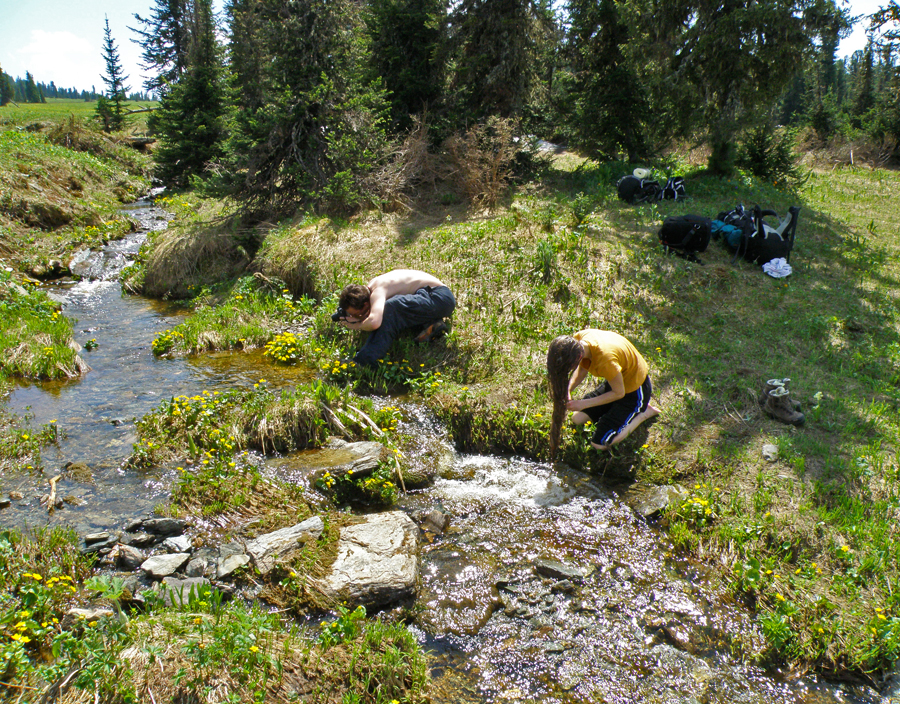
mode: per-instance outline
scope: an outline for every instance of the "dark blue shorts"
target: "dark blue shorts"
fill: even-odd
[[[381,326],[377,329],[371,332],[366,342],[354,358],[357,363],[363,365],[375,365],[384,358],[391,344],[406,329],[421,329],[452,314],[456,305],[455,297],[447,286],[419,288],[415,293],[395,296],[386,300]]]
[[[652,385],[649,374],[640,387],[636,390],[626,394],[623,398],[608,404],[588,408],[583,411],[595,425],[595,430],[592,439],[595,444],[607,446],[624,428],[634,417],[646,410],[649,404],[652,392]],[[582,398],[586,399],[596,397],[611,390],[609,383],[604,380],[596,389]]]

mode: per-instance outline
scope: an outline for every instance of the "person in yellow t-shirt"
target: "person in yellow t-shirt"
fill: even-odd
[[[561,433],[566,411],[573,411],[572,422],[578,426],[590,420],[596,427],[591,443],[597,450],[605,450],[622,441],[643,422],[659,414],[659,410],[650,404],[652,386],[648,373],[648,365],[636,348],[624,337],[614,332],[587,328],[570,336],[559,336],[551,342],[547,357],[547,366],[553,410],[550,437],[551,458],[555,458],[560,443]],[[595,389],[580,399],[573,400],[571,394],[589,375],[604,379]]]

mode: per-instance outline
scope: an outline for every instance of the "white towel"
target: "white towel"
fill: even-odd
[[[774,278],[780,278],[788,276],[792,273],[792,269],[789,263],[783,258],[777,258],[765,263],[762,267],[764,272]]]

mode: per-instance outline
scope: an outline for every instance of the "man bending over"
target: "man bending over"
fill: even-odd
[[[448,330],[448,324],[442,319],[451,315],[456,305],[455,297],[447,286],[431,274],[417,270],[397,269],[377,276],[365,285],[353,284],[346,287],[341,293],[338,312],[333,317],[349,329],[370,331],[371,335],[353,360],[360,365],[374,365],[383,358],[391,344],[402,331],[412,329],[417,333],[416,340],[422,342],[436,338]]]

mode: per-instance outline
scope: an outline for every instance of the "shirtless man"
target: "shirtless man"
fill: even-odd
[[[404,330],[412,328],[421,330],[416,337],[416,341],[428,341],[448,331],[448,325],[442,319],[451,315],[457,303],[449,288],[433,275],[417,270],[397,269],[375,277],[365,286],[357,284],[348,285],[341,293],[338,313],[333,316],[349,329],[368,331],[372,333],[353,360],[362,365],[375,365],[383,358],[392,342]]]

